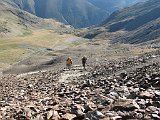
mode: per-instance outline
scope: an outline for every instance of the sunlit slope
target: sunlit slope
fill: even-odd
[[[4,0],[0,1],[0,37],[5,37],[20,36],[24,35],[24,36],[32,33],[32,30],[39,29],[51,29],[57,32],[70,32],[71,29],[73,29],[69,27],[71,26],[65,26],[65,25],[54,20],[48,19],[44,19],[37,17],[36,16],[22,10],[17,7],[13,2],[6,0]]]
[[[0,67],[7,67],[16,63],[28,57],[35,55],[44,55],[50,52],[51,51],[53,52],[57,50],[58,49],[62,49],[66,48],[75,44],[75,42],[76,41],[67,41],[72,38],[77,40],[76,42],[79,41],[81,41],[81,39],[74,36],[70,34],[62,34],[56,33],[51,30],[47,30],[41,29],[43,30],[36,30],[29,35],[20,37],[4,38],[0,38]]]

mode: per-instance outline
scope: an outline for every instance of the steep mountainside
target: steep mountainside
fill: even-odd
[[[18,5],[19,8],[20,6],[20,8],[33,14],[35,14],[35,4],[34,0],[10,0],[12,1]]]
[[[44,18],[53,18],[57,20],[66,24],[69,24],[77,28],[86,27],[93,25],[99,24],[103,22],[111,13],[124,7],[140,2],[145,1],[143,0],[114,0],[116,1],[110,0],[65,0],[11,0],[11,1],[15,3],[22,9],[38,16]]]
[[[54,18],[64,23],[73,25],[75,27],[84,27],[92,25],[99,23],[100,23],[105,19],[107,15],[106,11],[102,10],[86,1],[86,0],[49,0],[43,1],[45,0],[37,0],[35,1],[36,11],[36,15],[45,18]]]
[[[160,37],[160,1],[158,0],[150,0],[144,3],[140,3],[124,9],[113,13],[100,27],[99,29],[104,29],[101,31],[97,33],[100,34],[96,37],[103,37],[108,33],[105,31],[111,32],[117,35],[119,37],[117,37],[112,41],[117,42],[122,42],[135,43],[139,43],[157,39]],[[120,34],[120,35],[117,34],[121,33]]]
[[[103,26],[109,26],[109,31],[114,32],[123,29],[130,31],[134,30],[139,27],[147,23],[160,17],[160,12],[159,14],[160,6],[160,1],[158,0],[151,0],[145,3],[138,4],[133,6],[114,13],[103,23]]]

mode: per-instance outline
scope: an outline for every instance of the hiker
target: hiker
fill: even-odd
[[[85,70],[87,69],[84,67],[86,67],[86,63],[87,59],[85,55],[83,58],[82,56],[82,65]]]
[[[66,61],[66,66],[70,71],[72,63],[72,59],[70,58],[69,57]]]

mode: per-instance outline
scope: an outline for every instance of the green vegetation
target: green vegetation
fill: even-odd
[[[84,40],[80,41],[82,40],[78,38],[77,37],[78,41],[65,41],[68,39],[72,38],[76,38],[75,36],[67,34],[60,35],[57,33],[55,33],[50,30],[40,29],[42,30],[36,30],[33,32],[26,32],[24,36],[21,36],[9,38],[0,38],[0,68],[5,67],[9,67],[7,66],[12,65],[26,58],[27,57],[29,57],[34,54],[35,55],[46,55],[50,54],[51,55],[55,55],[54,52],[51,53],[46,50],[46,48],[51,49],[53,49],[59,46],[60,46],[60,49],[66,48],[66,47],[74,45],[77,45],[83,42]]]
[[[27,36],[32,34],[32,31],[28,30],[27,30],[22,33],[24,34],[20,36],[22,37]]]

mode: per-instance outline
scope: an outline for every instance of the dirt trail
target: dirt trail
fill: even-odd
[[[40,72],[46,72],[48,70],[45,70],[41,71],[36,71],[32,72],[24,73],[17,75],[17,78],[25,77],[26,76],[39,73]]]
[[[90,73],[88,72],[82,68],[83,67],[79,65],[75,65],[70,69],[72,70],[65,69],[62,71],[61,72],[58,76],[59,77],[55,79],[57,79],[57,82],[62,83],[66,83],[71,82],[75,80],[77,80],[77,78],[83,75],[87,75],[85,74]],[[32,75],[40,73],[45,73],[48,71],[46,70],[42,70],[40,71],[29,72],[25,73],[19,74],[15,77],[19,78],[24,77],[30,75]]]
[[[89,72],[82,69],[84,68],[80,65],[74,65],[71,70],[65,69],[59,73],[57,80],[57,82],[62,83],[74,82],[75,81],[81,76],[85,75],[89,73]],[[125,68],[117,70],[116,72],[110,73],[110,75],[114,75],[113,74],[117,75],[124,72],[127,72],[135,70],[138,68],[142,68],[141,67],[149,65],[155,62],[159,62],[160,58],[160,56],[152,56],[152,58],[151,59],[146,61],[146,63],[144,63],[140,64]],[[29,75],[35,74],[41,72],[43,72],[41,73],[48,71],[46,70],[40,70],[42,71],[37,71],[25,73],[17,75],[17,78],[23,77]],[[89,70],[89,67],[86,69]],[[0,71],[0,75],[1,77],[1,73]]]
[[[2,73],[2,69],[0,69],[0,78],[1,78],[3,74]]]
[[[86,75],[88,72],[84,70],[83,69],[80,65],[74,65],[72,69],[70,70],[65,69],[64,72],[61,73],[58,79],[60,80],[58,82],[62,83],[63,82],[68,83],[66,82],[70,82],[76,80],[76,78],[82,76],[82,75]]]

